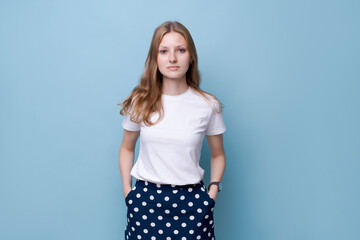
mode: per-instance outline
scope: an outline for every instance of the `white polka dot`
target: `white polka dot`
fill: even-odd
[[[178,230],[174,230],[174,234],[178,234],[180,232]]]
[[[201,196],[198,194],[196,194],[195,197],[197,199]]]
[[[169,201],[169,197],[167,195],[164,199],[165,201]]]
[[[163,234],[163,230],[159,229],[158,232],[159,234]]]
[[[207,215],[206,214],[205,219],[208,219],[209,217],[209,215]]]
[[[182,223],[181,225],[182,227],[186,227],[186,223]]]
[[[202,230],[205,232],[206,232],[207,228],[206,227]]]
[[[133,227],[131,227],[132,231],[135,231],[135,228]]]
[[[194,220],[195,217],[192,215],[188,218],[191,220]]]
[[[134,203],[133,202],[131,199],[127,202],[130,204]]]
[[[208,234],[209,238],[211,235],[211,233],[209,231]]]
[[[135,212],[138,212],[139,210],[136,206],[134,209]]]
[[[183,195],[179,198],[182,200],[186,199],[185,198],[185,196]]]
[[[136,225],[139,226],[140,226],[140,222],[138,221],[136,221]]]
[[[133,214],[131,213],[129,214],[131,218],[133,218]]]
[[[141,196],[140,192],[139,194],[138,192],[136,195],[137,198],[140,198]]]
[[[202,187],[201,186],[201,191],[205,191],[206,190]]]
[[[196,239],[201,239],[201,236],[199,234]]]
[[[144,233],[148,233],[148,230],[146,229],[143,230]]]
[[[145,185],[147,186],[148,185],[148,181],[145,181]]]
[[[144,190],[142,191],[147,192],[148,189],[146,187],[142,189]]]
[[[141,217],[145,220],[148,218],[146,217],[148,216],[144,215]]]
[[[194,233],[194,230],[189,230],[189,233],[192,234]]]
[[[171,223],[167,222],[166,225],[168,227],[172,226],[171,225]]]
[[[190,202],[189,201],[188,206],[192,207],[194,205],[192,204],[194,203]]]
[[[141,239],[141,236],[139,235],[136,236],[138,237],[136,238]]]
[[[186,240],[186,237],[182,237],[181,240]]]
[[[152,195],[148,198],[150,198],[150,200],[154,200],[154,196]]]
[[[166,240],[171,240],[171,237],[167,237]]]
[[[167,214],[171,213],[170,212],[170,210],[166,209],[165,212]]]
[[[172,217],[175,219],[173,220],[178,220],[180,218],[177,216]]]
[[[153,222],[152,221],[150,225],[153,227],[155,227],[155,223]]]
[[[177,186],[175,184],[171,184],[172,188],[173,187]]]
[[[161,220],[164,218],[160,215],[159,217],[158,215],[158,219]]]
[[[211,210],[212,211],[215,209],[212,207]]]
[[[173,192],[175,195],[178,191],[179,190],[173,190]]]
[[[147,204],[144,200],[142,203],[143,206],[146,206]]]
[[[187,190],[190,192],[194,191],[193,190],[191,187]]]
[[[156,240],[156,238],[157,237],[153,236],[152,235],[151,240]]]
[[[199,213],[203,212],[202,211],[202,209],[198,208],[197,211]]]
[[[174,203],[171,205],[175,208],[178,206],[176,205],[178,204]]]
[[[186,212],[187,211],[183,209],[182,208],[181,213],[185,214]]]
[[[154,209],[149,209],[150,214],[151,213],[154,213]]]
[[[210,219],[209,224],[212,224],[213,222],[213,220],[211,220]]]
[[[209,204],[208,201],[204,201],[203,204],[206,206]]]
[[[161,194],[162,190],[161,191],[160,189],[156,191],[158,192],[156,193]]]
[[[161,207],[162,206],[161,203],[157,203],[157,207]]]
[[[200,222],[198,222],[197,225],[199,227],[203,224]]]
[[[160,184],[156,184],[156,185],[159,189],[161,186]]]

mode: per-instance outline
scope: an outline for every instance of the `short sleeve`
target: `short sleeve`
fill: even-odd
[[[122,122],[122,127],[127,130],[132,131],[140,131],[140,124],[134,122],[130,120],[130,116],[129,114],[125,114],[124,118]]]
[[[224,133],[226,131],[226,127],[224,121],[222,113],[222,110],[220,113],[220,104],[218,103],[216,103],[216,112],[213,108],[205,133],[205,135],[215,135]]]

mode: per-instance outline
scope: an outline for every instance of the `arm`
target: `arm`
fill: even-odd
[[[136,143],[138,138],[140,134],[140,131],[129,131],[125,129],[124,128],[124,132],[122,142],[120,147],[119,156],[119,163],[124,193],[124,197],[128,196],[127,195],[131,190],[132,182],[132,178],[130,174],[134,161],[134,152]]]
[[[216,181],[221,181],[225,170],[226,161],[224,148],[223,145],[223,134],[220,134],[216,135],[206,136],[207,141],[210,149],[211,159],[211,181],[209,182]],[[218,187],[214,185],[213,184],[210,188],[209,193],[210,197],[212,197],[216,202],[216,199],[218,191]]]

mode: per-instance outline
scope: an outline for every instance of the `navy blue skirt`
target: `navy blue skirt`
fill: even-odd
[[[176,239],[183,240],[202,239],[215,240],[213,212],[215,205],[215,201],[210,196],[207,191],[206,186],[202,181],[196,184],[177,186],[179,185],[158,184],[137,179],[135,185],[125,198],[127,209],[127,224],[125,230],[125,239],[167,240]]]

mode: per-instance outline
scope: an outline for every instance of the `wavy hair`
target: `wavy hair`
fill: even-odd
[[[164,114],[164,111],[161,100],[162,90],[163,84],[162,75],[159,70],[157,64],[158,49],[164,35],[170,32],[176,32],[182,35],[186,41],[191,60],[186,76],[187,85],[197,92],[201,94],[205,99],[214,109],[213,100],[215,100],[221,106],[218,111],[221,111],[222,105],[220,101],[215,96],[200,89],[200,74],[198,68],[198,60],[195,45],[190,33],[186,27],[177,21],[166,21],[155,29],[145,63],[145,70],[140,79],[139,83],[125,100],[119,104],[121,106],[120,115],[129,114],[132,121],[138,123],[143,122],[147,127],[155,124],[161,120]],[[159,119],[153,123],[150,120],[152,113],[159,113]],[[211,97],[214,99],[209,99]]]

